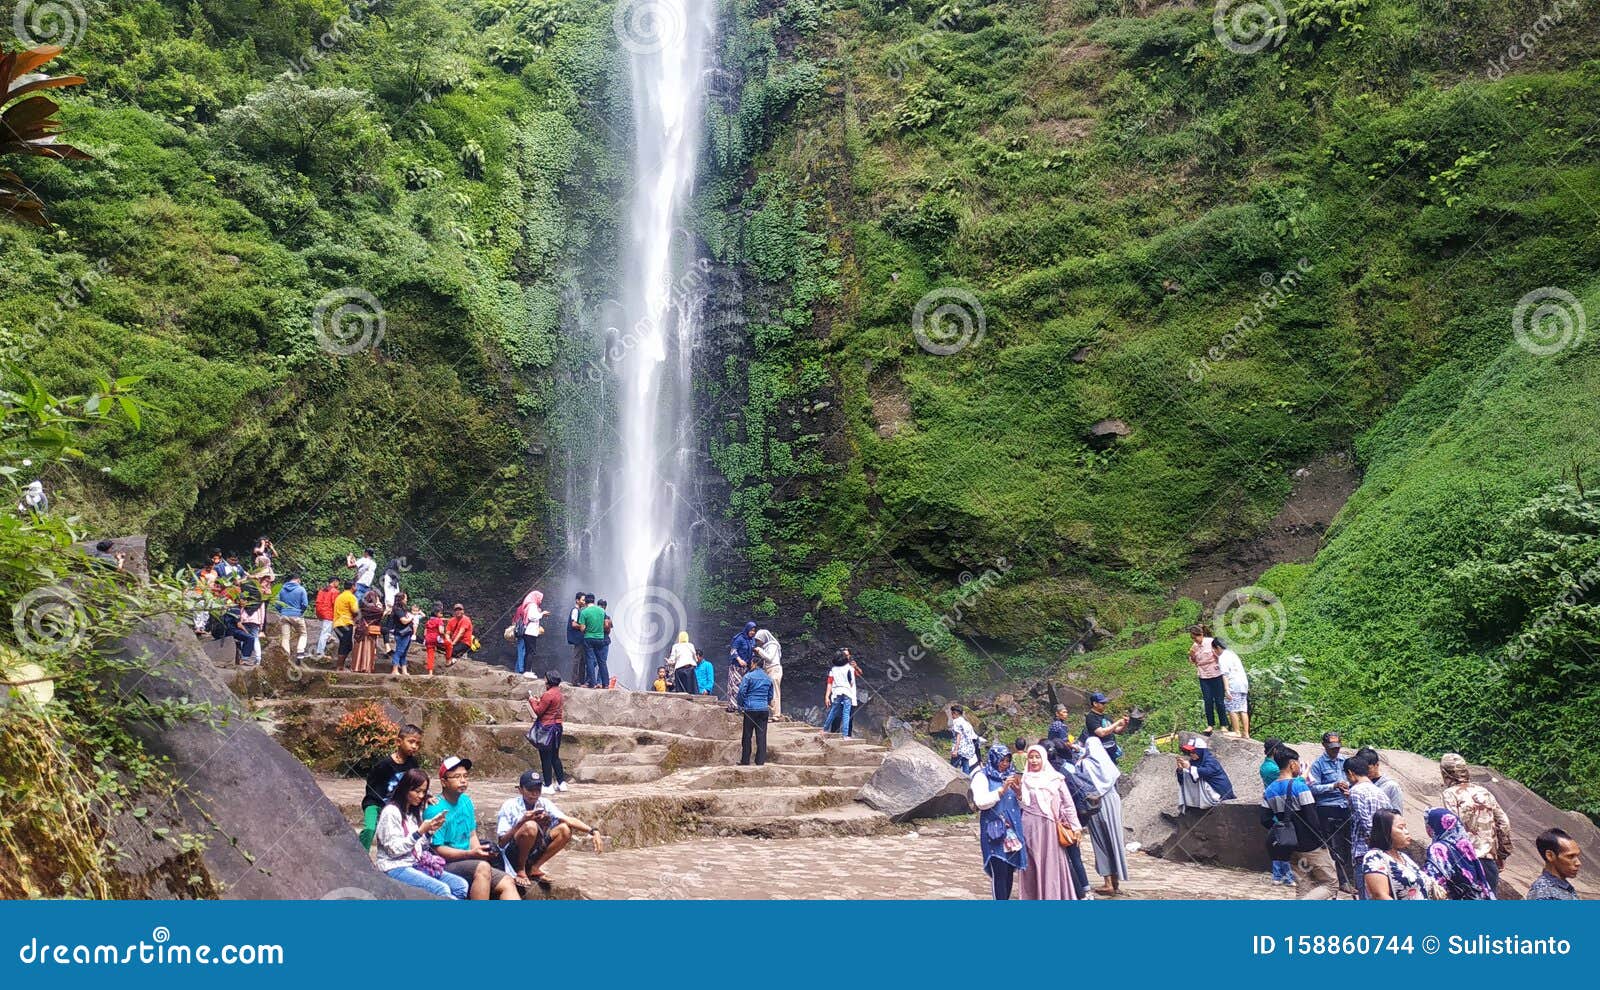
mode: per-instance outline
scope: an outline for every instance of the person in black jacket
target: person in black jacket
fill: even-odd
[[[1338,878],[1328,846],[1328,839],[1310,787],[1302,777],[1299,753],[1287,747],[1281,747],[1272,755],[1280,770],[1277,779],[1266,787],[1263,799],[1262,822],[1268,833],[1268,850],[1273,861],[1294,863],[1294,882],[1300,899],[1330,899],[1337,890]]]

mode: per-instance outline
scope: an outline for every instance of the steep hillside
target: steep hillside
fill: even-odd
[[[739,242],[711,237],[779,302],[758,298],[743,418],[713,453],[736,489],[731,511],[745,520],[757,583],[786,595],[925,623],[959,594],[961,573],[1008,572],[962,626],[1009,649],[1046,657],[1080,637],[1086,614],[1113,628],[1157,609],[1192,555],[1246,537],[1278,509],[1296,465],[1348,446],[1440,364],[1499,354],[1519,299],[1540,286],[1580,288],[1600,253],[1592,208],[1597,116],[1594,12],[1571,8],[1508,61],[1501,56],[1534,19],[1509,3],[1394,0],[1286,3],[1281,32],[1257,38],[1206,8],[1102,2],[842,2],[740,3],[729,61],[764,102],[780,89],[790,100],[776,120],[740,105],[740,139],[726,155],[738,191],[713,190],[743,212]]]
[[[573,279],[610,256],[617,227],[614,189],[627,182],[611,99],[620,63],[607,10],[561,0],[445,4],[432,0],[381,0],[347,5],[329,0],[110,0],[63,6],[28,30],[68,47],[57,65],[91,80],[63,102],[73,141],[95,156],[92,162],[22,164],[23,177],[49,200],[59,228],[47,234],[0,219],[0,319],[29,336],[27,368],[60,393],[88,387],[96,376],[144,376],[139,393],[149,404],[141,431],[113,430],[93,443],[90,470],[47,478],[60,501],[82,511],[99,530],[150,532],[158,558],[272,529],[292,556],[319,567],[334,553],[310,538],[341,535],[497,570],[542,557],[551,503],[545,490],[548,413],[572,390],[570,371],[585,357],[557,333],[599,288]]]

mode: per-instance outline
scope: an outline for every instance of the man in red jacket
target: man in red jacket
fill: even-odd
[[[325,585],[317,593],[315,600],[315,613],[321,623],[316,650],[317,656],[326,656],[329,642],[333,635],[334,604],[340,592],[339,579],[335,577],[329,577]]]

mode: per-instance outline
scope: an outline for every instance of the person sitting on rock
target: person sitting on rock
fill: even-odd
[[[597,853],[603,850],[597,828],[563,812],[543,796],[543,780],[538,772],[530,770],[520,775],[518,795],[507,800],[498,812],[496,840],[505,862],[506,870],[512,873],[517,887],[525,889],[537,884],[543,892],[550,893],[551,885],[544,873],[544,866],[567,846],[575,829],[589,836]]]
[[[452,614],[446,623],[443,644],[445,648],[445,668],[451,667],[454,662],[470,653],[474,648],[474,630],[472,621],[466,612],[464,604],[456,603],[452,609]]]
[[[439,769],[441,792],[424,810],[423,819],[430,820],[442,814],[443,823],[431,838],[433,850],[446,861],[445,871],[466,880],[469,885],[468,900],[489,900],[491,893],[500,899],[521,900],[520,890],[509,874],[493,866],[501,858],[498,850],[483,844],[478,837],[474,801],[466,792],[472,760],[451,755],[441,762]]]
[[[1182,743],[1177,761],[1176,775],[1179,785],[1180,813],[1189,808],[1203,811],[1235,797],[1231,783],[1223,767],[1202,737],[1193,737]]]

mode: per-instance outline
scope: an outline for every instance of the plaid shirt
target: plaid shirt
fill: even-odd
[[[1571,883],[1547,872],[1542,872],[1529,889],[1526,900],[1578,900],[1575,889]]]
[[[1373,816],[1377,811],[1389,808],[1388,797],[1369,780],[1363,779],[1351,787],[1348,796],[1351,812],[1349,824],[1353,862],[1360,865],[1369,847]]]

